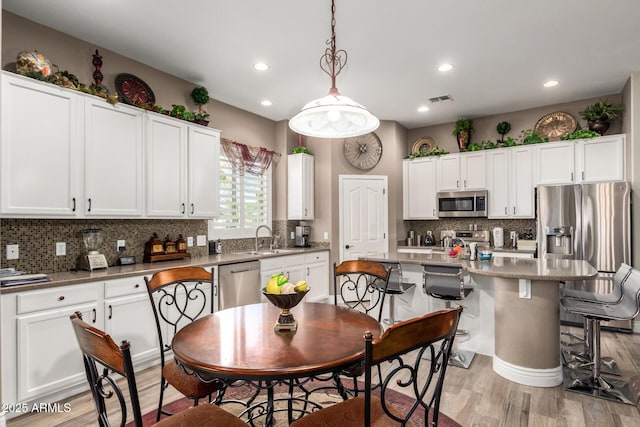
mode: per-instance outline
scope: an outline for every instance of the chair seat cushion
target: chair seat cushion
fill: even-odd
[[[365,401],[364,396],[360,396],[341,402],[337,403],[305,416],[291,424],[292,427],[323,427],[331,425],[336,425],[336,419],[341,427],[348,427],[352,426],[362,427],[364,422],[363,418]],[[381,402],[378,398],[372,397],[371,422],[371,427],[397,426],[398,423],[388,418],[384,412]],[[391,407],[392,412],[402,418],[401,413]],[[410,421],[406,426],[415,426]]]
[[[205,383],[199,380],[196,376],[187,374],[173,361],[171,361],[166,364],[162,370],[162,374],[168,383],[185,396],[192,399],[204,397],[222,388],[222,383],[215,381],[209,383]]]
[[[246,424],[236,416],[221,408],[212,404],[204,404],[192,407],[163,419],[153,426],[164,427],[168,427],[177,426],[181,427],[188,426],[231,426],[246,427]]]

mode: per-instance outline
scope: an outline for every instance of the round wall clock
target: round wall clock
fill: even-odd
[[[344,155],[348,162],[355,167],[362,170],[367,170],[372,168],[380,161],[382,154],[382,145],[380,139],[375,133],[372,132],[364,135],[348,138],[344,140]]]
[[[142,104],[147,104],[151,105],[155,104],[155,95],[149,86],[141,79],[131,74],[122,73],[115,76],[114,80],[116,90],[119,96],[120,101],[131,105],[138,106]]]
[[[557,140],[566,135],[576,130],[578,124],[576,119],[571,114],[564,112],[555,112],[546,115],[539,119],[535,126],[534,130],[538,131],[542,137],[546,137],[550,140]]]

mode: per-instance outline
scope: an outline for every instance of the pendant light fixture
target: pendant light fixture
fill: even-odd
[[[289,122],[289,127],[298,134],[322,138],[345,138],[357,136],[369,133],[377,129],[380,121],[364,107],[346,96],[340,95],[336,86],[336,78],[347,63],[347,53],[344,49],[336,50],[335,15],[335,0],[332,0],[331,17],[331,37],[327,42],[329,46],[320,60],[320,68],[330,76],[332,85],[327,96],[309,102]]]

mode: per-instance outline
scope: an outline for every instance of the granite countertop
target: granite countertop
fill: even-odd
[[[284,248],[271,251],[263,251],[257,252],[249,251],[192,258],[186,258],[181,260],[152,263],[142,263],[124,266],[111,266],[107,269],[91,271],[74,271],[50,273],[51,281],[38,283],[12,286],[0,288],[0,294],[5,294],[40,289],[116,279],[136,276],[151,275],[157,272],[171,268],[190,266],[213,266],[243,262],[255,261],[265,258],[311,253],[330,250],[326,248]]]
[[[397,251],[409,252],[410,251],[423,252],[427,252],[430,250],[435,253],[444,253],[446,249],[439,245],[431,246],[415,246],[397,245]],[[499,252],[510,253],[508,252],[531,254],[535,254],[536,250],[515,249],[511,247],[507,247],[497,248],[492,247],[489,249],[493,252]]]
[[[433,252],[432,254],[391,252],[387,258],[365,257],[361,258],[381,262],[398,262],[406,264],[460,266],[470,273],[487,276],[506,278],[538,280],[582,280],[592,278],[597,275],[597,271],[586,261],[559,259],[501,258],[495,258],[490,261],[471,261],[464,259],[450,257],[442,253]]]

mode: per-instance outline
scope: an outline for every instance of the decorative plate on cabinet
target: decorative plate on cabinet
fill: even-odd
[[[378,136],[373,132],[367,134],[349,138],[344,140],[344,156],[351,165],[362,170],[367,170],[373,168],[379,161],[382,155],[382,145]]]
[[[127,104],[137,106],[144,104],[155,105],[155,95],[149,86],[141,79],[131,74],[123,73],[116,75],[114,79],[115,87],[121,101]]]
[[[571,114],[564,112],[555,112],[546,115],[539,119],[534,128],[534,130],[538,131],[542,137],[546,137],[550,140],[558,140],[563,136],[569,134],[577,129],[578,123],[576,119]]]
[[[418,152],[428,153],[437,147],[434,139],[430,137],[420,137],[414,142],[412,149],[412,153],[415,154],[420,153]]]

